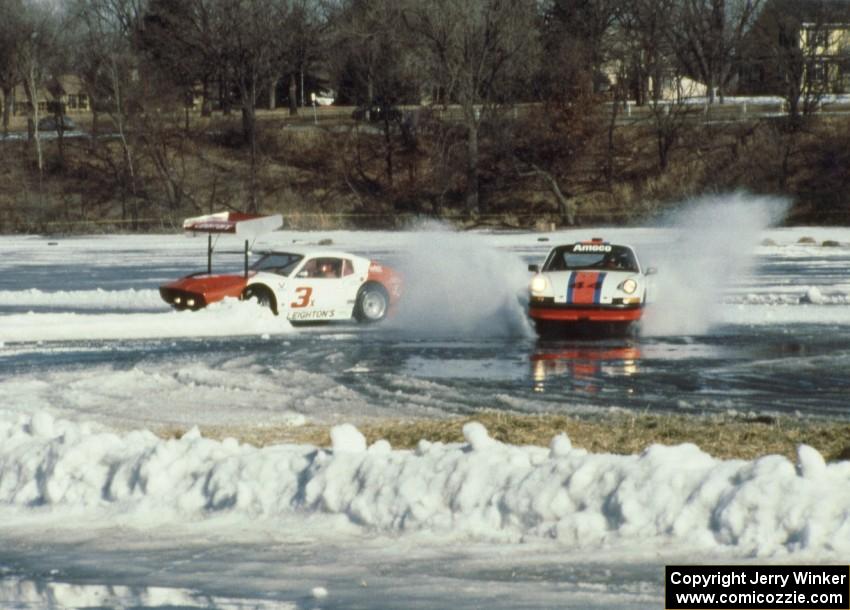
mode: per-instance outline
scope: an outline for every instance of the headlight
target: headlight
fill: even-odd
[[[188,307],[194,307],[195,305],[195,299],[193,298],[188,298],[186,303]]]
[[[182,301],[182,298],[179,296],[175,296],[173,301],[174,303],[179,305]]]
[[[620,289],[624,292],[628,294],[632,294],[636,291],[638,286],[637,282],[633,279],[627,279],[621,284]]]
[[[531,292],[537,294],[544,292],[548,286],[548,281],[545,275],[535,275],[531,281],[530,288]]]

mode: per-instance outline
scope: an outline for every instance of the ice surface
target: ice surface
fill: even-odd
[[[218,442],[193,432],[167,441],[144,430],[172,426],[292,426],[350,416],[427,416],[498,403],[532,411],[553,406],[518,397],[497,386],[529,362],[492,364],[474,351],[454,360],[415,346],[396,367],[382,368],[378,355],[358,352],[352,361],[323,348],[317,360],[339,364],[336,375],[273,359],[297,350],[286,341],[299,332],[298,358],[304,358],[311,337],[248,303],[227,302],[200,312],[171,312],[157,299],[156,284],[204,267],[204,242],[171,235],[66,237],[0,236],[0,349],[15,368],[0,377],[0,601],[39,607],[59,598],[67,607],[105,604],[243,607],[289,607],[260,599],[293,573],[285,588],[295,607],[381,607],[416,606],[410,600],[429,599],[431,607],[658,607],[661,593],[658,564],[670,560],[667,548],[678,548],[683,559],[719,563],[729,560],[814,563],[850,553],[850,510],[848,462],[827,463],[816,450],[802,445],[794,462],[774,455],[753,461],[716,460],[693,445],[650,447],[638,456],[587,454],[561,433],[545,448],[501,445],[481,425],[467,425],[461,445],[421,441],[413,451],[395,450],[385,440],[369,444],[353,426],[336,427],[331,449],[283,444],[260,449],[231,440]],[[767,229],[757,215],[755,223],[730,227],[730,217],[713,219],[709,243],[685,225],[634,229],[603,227],[545,233],[275,232],[254,247],[258,250],[331,239],[334,246],[397,262],[434,287],[413,309],[420,330],[413,343],[446,333],[482,342],[491,329],[507,327],[510,340],[524,341],[522,300],[527,262],[539,263],[551,246],[596,236],[631,244],[681,299],[665,314],[687,334],[719,325],[757,328],[779,325],[794,339],[794,324],[816,329],[850,325],[849,229],[825,227]],[[707,375],[719,375],[718,350],[732,356],[736,346],[696,343],[687,335],[674,341],[642,343],[641,372],[672,358],[709,358]],[[108,573],[113,554],[127,554],[101,588],[30,581],[6,570],[20,558],[35,557],[25,575],[53,578],[52,566],[82,563],[84,579]],[[171,589],[123,585],[121,572],[143,560],[145,544],[183,530],[200,548],[187,553],[150,551],[134,582],[154,585],[169,578],[158,566],[171,558]],[[752,248],[702,267],[675,264],[667,251],[728,248],[727,238],[737,235]],[[207,353],[221,344],[199,338],[241,336],[279,345],[264,359],[254,353],[216,357]],[[168,353],[169,345],[191,346],[178,357],[86,366],[87,354],[106,350]],[[104,527],[116,529],[90,555],[55,555],[55,539],[94,545]],[[307,529],[322,560],[304,565],[290,538]],[[227,595],[205,597],[190,584],[203,581],[210,590],[229,572],[226,590],[244,589],[255,601]],[[817,360],[817,376],[807,391],[814,402],[832,386]],[[763,353],[764,362],[722,362],[740,373],[776,363]],[[65,366],[46,371],[30,364],[65,353]],[[484,559],[460,554],[457,547],[491,544]],[[359,572],[357,551],[378,537],[364,570]],[[349,341],[358,331],[321,334],[321,342]],[[799,375],[800,361],[790,358],[778,366]],[[422,540],[441,550],[423,561]],[[682,399],[693,406],[711,398],[698,393]],[[359,381],[358,375],[380,375],[381,386]],[[585,569],[586,557],[601,555],[603,565]],[[287,543],[269,551],[269,539],[286,535]],[[189,577],[199,558],[207,576]],[[754,272],[752,252],[766,269]],[[378,604],[377,589],[390,596]]]

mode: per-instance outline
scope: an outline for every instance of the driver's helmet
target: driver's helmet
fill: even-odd
[[[333,264],[329,262],[323,262],[320,266],[320,275],[326,277],[335,275]]]
[[[622,253],[618,253],[608,257],[607,264],[608,267],[614,269],[626,269],[628,266],[628,261],[626,256]]]

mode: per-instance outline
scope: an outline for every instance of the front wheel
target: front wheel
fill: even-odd
[[[276,300],[270,289],[264,286],[258,285],[253,285],[245,288],[242,294],[242,300],[254,300],[262,307],[268,307],[276,316],[278,313]]]
[[[354,316],[359,322],[368,323],[375,323],[384,319],[388,313],[389,303],[389,296],[385,288],[380,284],[373,282],[362,285],[357,296],[354,312]]]

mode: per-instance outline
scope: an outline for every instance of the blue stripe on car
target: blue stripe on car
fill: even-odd
[[[571,304],[573,301],[573,291],[575,284],[575,273],[571,272],[568,277],[567,283],[566,302]]]
[[[599,304],[601,300],[601,294],[603,283],[607,273],[602,272],[598,274],[596,282],[594,293],[594,304]]]

